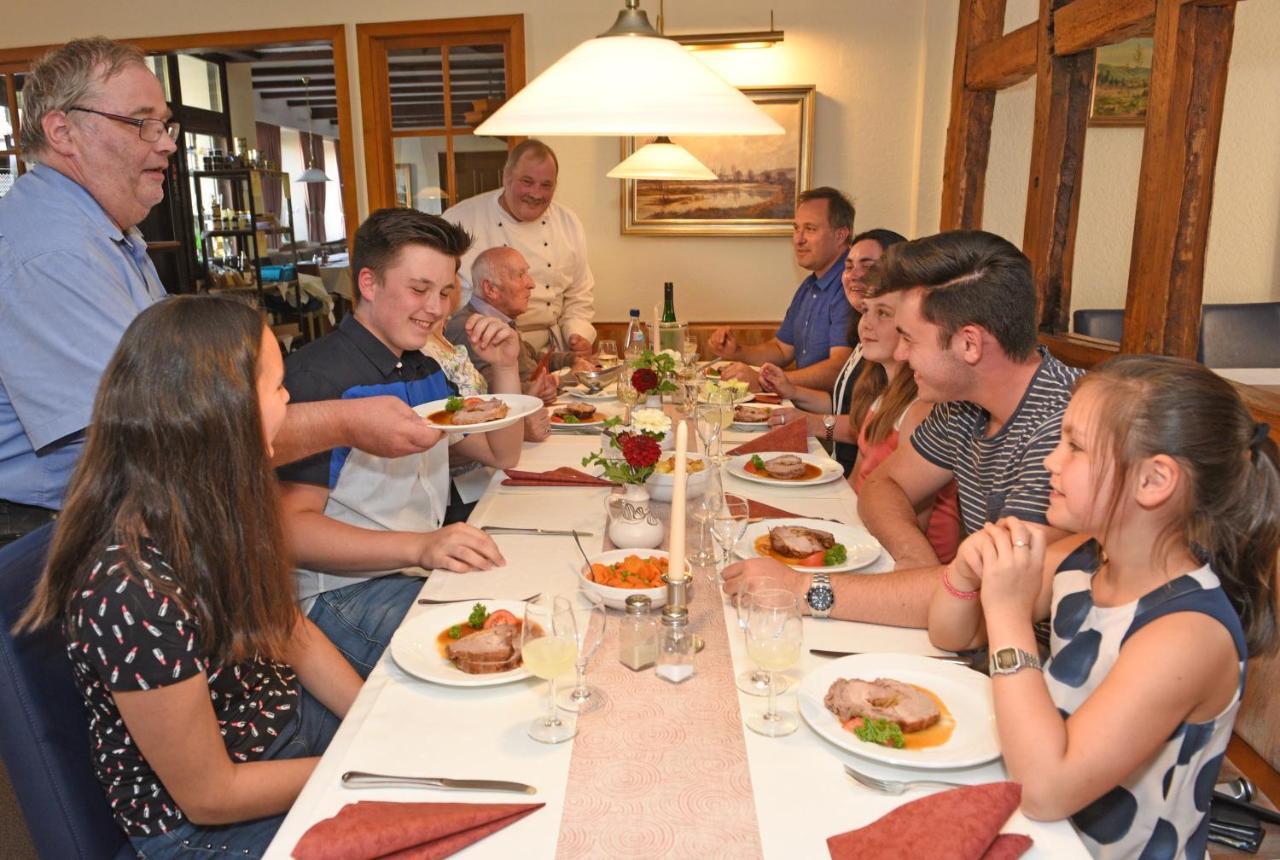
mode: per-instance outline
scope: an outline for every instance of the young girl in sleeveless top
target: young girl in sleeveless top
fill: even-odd
[[[360,688],[359,675],[314,625],[298,613],[269,455],[288,403],[280,351],[260,313],[237,301],[175,296],[144,311],[128,328],[102,378],[82,460],[73,477],[42,579],[20,627],[59,623],[65,628],[74,675],[87,706],[94,768],[115,816],[141,857],[169,857],[196,850],[203,856],[260,857]]]
[[[917,400],[917,387],[910,367],[893,357],[900,341],[894,318],[902,292],[877,295],[873,292],[865,298],[865,309],[858,324],[863,359],[869,364],[854,385],[850,410],[852,426],[858,428],[857,441],[858,455],[850,483],[855,493],[859,492],[867,477],[897,448],[900,439],[907,438],[928,414],[933,404]],[[946,563],[954,557],[961,533],[956,484],[952,482],[935,496],[932,506],[921,513],[921,527],[940,562]]]
[[[1153,356],[1121,356],[1082,378],[1064,416],[1060,443],[1045,462],[1051,478],[1049,524],[1079,533],[1046,549],[1042,532],[1010,517],[965,540],[931,604],[929,631],[934,644],[955,650],[987,642],[993,654],[992,686],[1001,747],[1011,778],[1023,784],[1023,812],[1042,820],[1068,817],[1096,857],[1202,857],[1205,852],[1210,798],[1243,692],[1246,658],[1271,649],[1275,633],[1274,590],[1280,535],[1280,479],[1268,425],[1255,423],[1230,384],[1197,363]],[[1040,672],[1032,621],[1052,617],[1051,658]]]

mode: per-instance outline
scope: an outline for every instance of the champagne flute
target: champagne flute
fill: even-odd
[[[707,404],[697,406],[695,410],[695,424],[698,437],[703,446],[703,451],[718,468],[720,461],[716,455],[718,443],[722,430],[720,411],[720,407],[715,405]]]
[[[587,684],[585,678],[587,665],[603,641],[606,624],[606,610],[602,597],[596,592],[581,587],[569,600],[576,625],[576,685],[559,697],[558,703],[561,708],[581,714],[590,712],[601,706],[601,699],[597,689]]]
[[[751,600],[755,594],[773,590],[780,590],[785,588],[783,581],[769,577],[753,577],[746,582],[738,593],[737,616],[739,628],[746,634]],[[743,693],[754,696],[766,696],[769,692],[771,679],[768,673],[762,669],[758,668],[752,670],[745,670],[737,675],[735,680],[738,688]],[[784,675],[774,681],[775,692],[783,692],[790,687],[790,682]]]
[[[632,384],[629,371],[625,368],[616,383],[617,398],[624,406],[623,425],[630,425],[633,406],[639,401],[639,392]]]
[[[687,557],[690,564],[698,567],[709,566],[714,570],[715,558],[709,524],[715,513],[723,502],[723,488],[719,469],[712,466],[709,473],[707,484],[701,497],[689,505],[693,516],[698,525],[698,549]]]
[[[749,604],[746,630],[748,655],[756,664],[769,673],[770,680],[767,710],[762,714],[753,712],[745,721],[748,729],[769,737],[779,737],[793,733],[799,724],[795,714],[779,712],[776,708],[776,687],[774,681],[777,673],[795,664],[800,656],[803,637],[799,598],[789,590],[768,590],[754,593]]]
[[[684,366],[688,368],[693,368],[698,358],[698,343],[696,338],[690,337],[684,339],[681,345],[681,355]]]
[[[527,727],[528,736],[539,742],[551,744],[566,741],[575,736],[577,731],[576,722],[572,720],[560,720],[556,705],[556,678],[572,669],[577,656],[576,625],[570,602],[563,596],[544,595],[526,603],[521,636],[523,665],[534,675],[548,681],[547,713],[543,717],[535,718]]]
[[[714,539],[722,554],[720,564],[712,569],[712,583],[718,588],[723,585],[722,570],[730,564],[734,549],[745,533],[749,519],[749,501],[744,497],[734,494],[724,493],[722,502],[710,519],[710,526]]]

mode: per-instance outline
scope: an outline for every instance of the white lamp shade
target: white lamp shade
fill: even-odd
[[[653,142],[642,147],[607,173],[608,178],[659,180],[715,180],[718,176],[681,146],[668,142]]]
[[[305,170],[295,181],[307,183],[320,183],[333,181],[322,170],[316,167],[312,167]]]
[[[448,193],[438,185],[433,185],[425,187],[418,191],[416,196],[419,200],[440,199],[444,199],[449,197]]]
[[[658,37],[624,35],[598,37],[581,43],[517,93],[476,129],[475,134],[495,136],[531,135],[544,136],[571,135],[623,136],[640,135],[753,135],[784,134],[783,128],[750,100],[675,41]]]

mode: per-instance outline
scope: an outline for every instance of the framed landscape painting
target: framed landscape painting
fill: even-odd
[[[1153,39],[1149,37],[1131,39],[1097,49],[1090,125],[1144,126],[1149,99]]]
[[[781,87],[745,87],[741,90],[785,129],[784,135],[756,136],[673,136],[670,140],[684,148],[718,176],[715,180],[675,181],[625,180],[622,201],[622,234],[635,235],[757,236],[791,234],[798,193],[810,185],[812,173],[813,127],[816,90],[812,85]],[[623,138],[622,153],[624,159],[654,138]]]

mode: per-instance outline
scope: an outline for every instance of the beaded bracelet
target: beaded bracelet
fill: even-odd
[[[963,591],[959,590],[952,585],[949,578],[951,568],[948,564],[943,570],[942,577],[942,583],[948,594],[957,599],[962,600],[976,600],[979,596],[979,590],[967,591]]]

